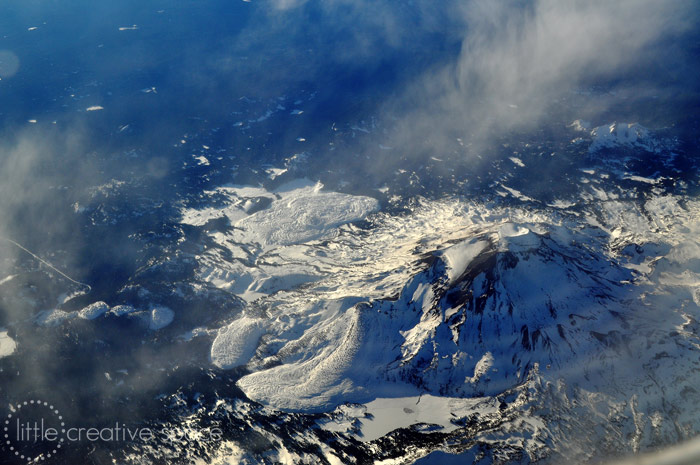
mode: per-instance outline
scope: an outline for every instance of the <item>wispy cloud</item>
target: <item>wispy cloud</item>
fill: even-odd
[[[417,79],[398,100],[389,103],[388,112],[396,114],[404,110],[396,135],[404,148],[421,146],[420,141],[437,132],[430,140],[442,140],[444,135],[461,134],[482,148],[497,133],[540,125],[552,106],[571,96],[573,92],[595,85],[603,85],[618,91],[637,86],[644,79],[662,79],[654,84],[664,90],[664,64],[677,63],[685,45],[674,42],[674,38],[688,32],[698,17],[691,1],[667,2],[622,0],[617,2],[566,0],[507,1],[497,2],[474,0],[459,11],[464,17],[464,33],[461,52],[454,62],[441,69],[431,71]],[[600,112],[620,101],[611,96],[605,102],[595,101]]]

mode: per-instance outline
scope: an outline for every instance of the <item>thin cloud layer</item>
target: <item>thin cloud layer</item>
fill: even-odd
[[[390,104],[387,111],[395,114],[404,111],[409,114],[401,120],[396,136],[403,148],[421,147],[428,133],[432,142],[454,134],[465,136],[480,149],[486,147],[494,135],[516,129],[530,128],[540,123],[551,107],[588,86],[601,85],[612,91],[603,102],[596,100],[593,112],[601,112],[619,102],[616,91],[634,99],[625,89],[638,86],[640,81],[664,69],[665,64],[677,65],[683,50],[672,38],[687,33],[694,21],[692,2],[619,1],[615,2],[570,0],[566,1],[542,0],[526,3],[517,1],[495,2],[476,0],[468,4],[464,11],[465,33],[459,57],[453,64],[423,76],[396,102]],[[640,93],[662,92],[663,88],[636,90]]]

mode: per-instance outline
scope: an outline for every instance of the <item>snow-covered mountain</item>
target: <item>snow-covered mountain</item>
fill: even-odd
[[[489,183],[455,182],[440,196],[405,194],[407,175],[411,189],[424,189],[420,171],[397,170],[373,190],[330,188],[299,176],[302,156],[291,157],[283,168],[267,167],[258,185],[221,184],[174,202],[176,223],[164,231],[132,235],[148,256],[119,289],[100,294],[67,276],[40,300],[12,274],[0,282],[7,297],[35,310],[28,322],[0,332],[0,358],[23,354],[32,330],[58,339],[58,344],[103,378],[102,395],[117,401],[142,394],[144,379],[157,378],[153,394],[166,413],[145,422],[179,432],[159,436],[155,444],[135,444],[119,457],[132,464],[196,459],[208,463],[382,463],[527,463],[590,462],[684,441],[699,432],[700,268],[700,205],[681,169],[686,162],[676,141],[635,124],[610,123],[593,128],[577,120],[565,135],[565,151],[546,153],[543,147],[514,147],[501,159],[492,160]],[[117,225],[156,210],[151,203],[124,213],[110,199],[128,191],[127,184],[113,183],[99,188],[74,212],[94,225]],[[524,173],[551,163],[561,170],[561,181],[550,192]],[[228,432],[224,440],[205,439],[201,432],[217,426]],[[106,363],[91,362],[87,355],[98,347],[110,356]],[[50,283],[52,270],[32,272]]]
[[[0,3],[0,336],[0,464],[252,465],[545,464],[597,465],[655,452],[700,436],[700,118],[700,31],[697,1],[577,0],[303,0],[93,1]],[[23,440],[22,420],[60,427],[60,440]],[[100,440],[71,440],[65,431],[100,429]]]
[[[223,369],[246,368],[236,385],[251,399],[273,410],[305,414],[324,414],[318,424],[326,431],[375,442],[395,429],[434,424],[423,433],[446,432],[434,446],[412,450],[395,464],[413,460],[435,448],[481,456],[492,435],[507,435],[514,444],[508,459],[523,454],[528,460],[566,458],[583,462],[623,451],[636,451],[689,438],[698,430],[697,391],[698,375],[698,313],[700,203],[651,179],[613,171],[614,176],[632,181],[634,189],[620,189],[606,168],[584,170],[577,202],[556,201],[545,204],[526,196],[517,202],[485,204],[463,199],[419,200],[401,215],[378,212],[372,199],[323,191],[322,186],[300,182],[269,191],[263,188],[224,187],[210,194],[226,200],[220,209],[183,209],[183,222],[205,230],[212,244],[196,256],[200,278],[250,301],[242,314],[221,327],[197,332],[211,340],[210,362]],[[453,440],[481,418],[493,418],[494,424],[467,442]],[[327,209],[324,201],[331,198],[342,210]],[[447,423],[429,415],[439,409]],[[261,209],[246,210],[245,205],[263,205]],[[409,406],[427,404],[428,411]],[[599,141],[594,129],[592,147]]]

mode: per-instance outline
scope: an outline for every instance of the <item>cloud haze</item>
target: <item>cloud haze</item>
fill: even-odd
[[[683,64],[683,47],[673,39],[687,33],[696,22],[696,14],[691,1],[668,2],[625,0],[614,2],[569,0],[505,1],[499,2],[475,0],[458,9],[455,14],[462,14],[465,26],[461,52],[454,62],[440,69],[431,71],[414,82],[399,99],[388,103],[387,113],[407,115],[401,118],[395,136],[404,150],[423,146],[422,140],[441,141],[446,136],[461,135],[480,148],[487,146],[494,135],[511,130],[532,128],[540,123],[552,106],[591,86],[605,86],[609,93],[603,103],[592,97],[585,104],[589,113],[599,113],[615,105],[623,94],[627,98],[663,91],[656,83],[653,89],[639,87],[646,77],[666,78],[666,68]],[[443,149],[438,142],[436,153]],[[430,147],[421,147],[425,151],[432,151]]]

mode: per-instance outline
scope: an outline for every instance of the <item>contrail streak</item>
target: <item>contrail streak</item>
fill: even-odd
[[[0,239],[2,239],[9,242],[30,255],[49,268],[57,273],[71,282],[87,288],[88,293],[92,287],[84,283],[78,281],[72,278],[61,271],[45,260],[35,254],[17,242],[9,238],[0,236]]]

